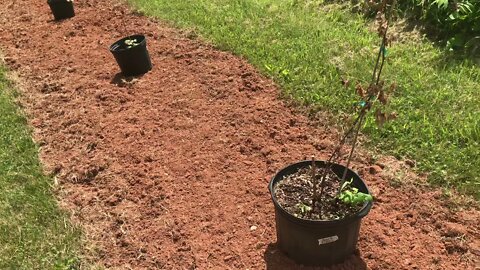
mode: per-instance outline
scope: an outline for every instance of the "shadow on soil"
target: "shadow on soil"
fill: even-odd
[[[120,72],[116,74],[115,75],[110,82],[110,83],[119,87],[124,87],[135,83],[135,81],[136,81],[144,76],[144,74],[143,74],[136,76],[125,76]]]
[[[64,19],[58,19],[60,20],[50,19],[46,21],[46,22],[50,24],[55,24],[59,25],[72,18],[66,18]]]
[[[364,270],[368,269],[366,264],[361,257],[357,255],[353,255],[348,258],[344,263],[336,265],[329,267],[310,267],[298,265],[277,248],[277,243],[270,243],[266,249],[264,255],[264,259],[266,263],[266,270],[304,270],[308,269],[327,270]]]

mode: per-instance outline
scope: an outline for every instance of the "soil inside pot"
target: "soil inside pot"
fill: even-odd
[[[132,39],[128,39],[115,43],[111,48],[111,50],[115,51],[126,50],[137,46],[140,45],[143,40],[144,39],[138,38],[130,38]]]
[[[341,179],[333,172],[328,172],[325,181],[322,199],[316,201],[314,208],[312,204],[313,196],[313,183],[311,166],[303,168],[299,169],[296,173],[285,176],[282,180],[277,183],[274,188],[274,195],[281,207],[291,214],[299,218],[313,220],[338,220],[352,215],[358,212],[363,206],[363,204],[353,205],[346,204],[337,197],[340,187]],[[317,179],[317,192],[320,193],[320,180],[323,169],[317,169],[316,177]]]

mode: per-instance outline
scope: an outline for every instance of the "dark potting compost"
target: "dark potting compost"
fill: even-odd
[[[274,188],[274,193],[280,206],[284,208],[289,213],[299,218],[314,220],[338,220],[352,215],[359,211],[363,206],[363,204],[351,205],[345,203],[337,197],[340,189],[341,180],[336,174],[331,171],[327,172],[323,189],[322,199],[315,202],[315,207],[312,207],[312,202],[314,195],[313,191],[314,179],[312,179],[312,166],[300,168],[296,173],[284,176],[283,180],[279,181]],[[321,191],[320,173],[316,173],[317,190]]]

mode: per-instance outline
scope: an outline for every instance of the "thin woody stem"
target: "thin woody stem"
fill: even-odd
[[[318,197],[317,192],[317,181],[316,174],[315,157],[313,156],[312,155],[311,173],[312,180],[313,186],[313,196],[311,213],[313,213],[315,207],[316,201]]]
[[[320,191],[319,197],[315,197],[314,200],[315,201],[319,199],[320,197],[320,201],[323,196],[324,185],[326,176],[331,166],[334,159],[338,154],[345,143],[347,138],[352,132],[360,119],[360,115],[359,115],[354,122],[350,128],[344,135],[341,140],[338,146],[330,156],[328,160],[326,161],[320,181],[321,190]]]
[[[388,24],[385,30],[380,48],[379,55],[378,55],[373,74],[373,78],[372,81],[375,80],[375,84],[377,85],[379,84],[385,60],[385,56],[386,42],[387,40]],[[345,180],[349,168],[358,139],[359,132],[365,115],[367,110],[362,110],[359,115],[359,119],[351,149],[347,162],[346,166],[341,179],[341,187],[346,179]],[[373,96],[369,96],[366,106],[370,106],[370,104],[375,100],[372,101]],[[378,69],[378,75],[377,72],[377,67]],[[380,63],[380,67],[378,67],[379,65]],[[376,81],[375,79],[376,75]]]
[[[314,183],[314,193],[312,206],[315,206],[316,200],[321,201],[323,197],[326,177],[335,159],[340,157],[340,152],[348,137],[354,132],[354,138],[347,162],[341,181],[342,186],[344,182],[358,141],[358,136],[364,119],[372,104],[375,100],[376,94],[371,93],[365,101],[362,108],[357,117],[349,129],[345,133],[337,147],[325,163],[322,174],[320,178],[320,193],[318,194],[315,176],[315,164],[313,156],[312,159],[312,176]],[[372,75],[371,85],[378,85],[379,84],[385,61],[387,41],[387,33],[389,28],[387,23],[385,31],[383,34],[381,46],[377,55]],[[387,22],[391,15],[386,13],[386,3],[382,11],[385,15]],[[322,210],[320,207],[320,213]]]
[[[348,137],[352,132],[354,128],[358,122],[360,118],[361,117],[357,117],[357,118],[352,125],[349,130],[345,133],[340,142],[339,145],[334,151],[329,158],[327,163],[331,163],[334,159],[337,154],[338,156],[338,154],[345,142]]]
[[[372,76],[372,80],[370,81],[374,82],[376,77],[377,77],[377,71],[380,60],[381,54],[382,56],[383,48],[383,42],[382,40],[382,45],[379,50],[376,61]]]
[[[362,125],[363,119],[365,115],[365,113],[362,113],[357,128],[352,146],[347,162],[341,181],[341,185],[339,186],[342,186],[345,181],[346,176],[353,156],[354,151],[356,146],[359,133],[360,130]]]
[[[388,25],[382,40],[380,49],[380,53],[378,57],[377,56],[377,61],[374,70],[374,78],[376,76],[376,80],[375,84],[379,84],[385,60],[385,55],[386,37],[388,29]],[[353,155],[358,139],[359,132],[365,115],[367,110],[363,110],[360,112],[358,124],[356,128],[355,134],[351,149],[344,172],[341,179],[341,186],[345,181],[345,180]],[[370,103],[372,102],[372,97],[369,97],[367,102]],[[378,69],[378,74],[376,74],[377,69]],[[380,62],[380,68],[378,66]],[[371,104],[366,104],[369,106]]]
[[[381,59],[381,63],[380,66],[376,80],[376,84],[379,84],[381,76],[381,72],[382,73],[385,60],[385,51],[383,51]],[[386,38],[384,35],[384,40],[382,42],[382,50],[386,50]]]

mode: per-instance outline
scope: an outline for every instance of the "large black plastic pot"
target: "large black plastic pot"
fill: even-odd
[[[120,68],[122,73],[126,76],[133,76],[142,74],[146,73],[152,69],[152,66],[149,54],[147,49],[147,45],[145,36],[141,35],[133,35],[121,39],[117,41],[110,46],[110,50],[117,62]],[[139,44],[135,46],[129,48],[129,46],[125,44],[125,41],[131,39],[136,39]]]
[[[372,202],[366,203],[359,212],[342,220],[322,221],[315,221],[298,218],[285,211],[278,203],[274,195],[274,186],[287,175],[293,174],[301,168],[310,166],[312,161],[302,161],[288,166],[279,171],[270,181],[269,188],[275,208],[276,227],[277,235],[277,244],[284,253],[299,264],[314,266],[327,266],[343,262],[348,256],[354,253],[356,246],[359,234],[361,219],[368,214],[372,206]],[[362,179],[354,172],[348,169],[346,179],[353,179],[352,185],[364,193],[369,193],[368,188]],[[332,164],[332,171],[340,177],[343,175],[345,167],[339,164]],[[315,161],[318,168],[325,166],[325,162],[320,161]]]
[[[55,20],[60,20],[73,17],[75,16],[73,4],[73,0],[47,0],[48,5],[49,5],[54,16]]]

